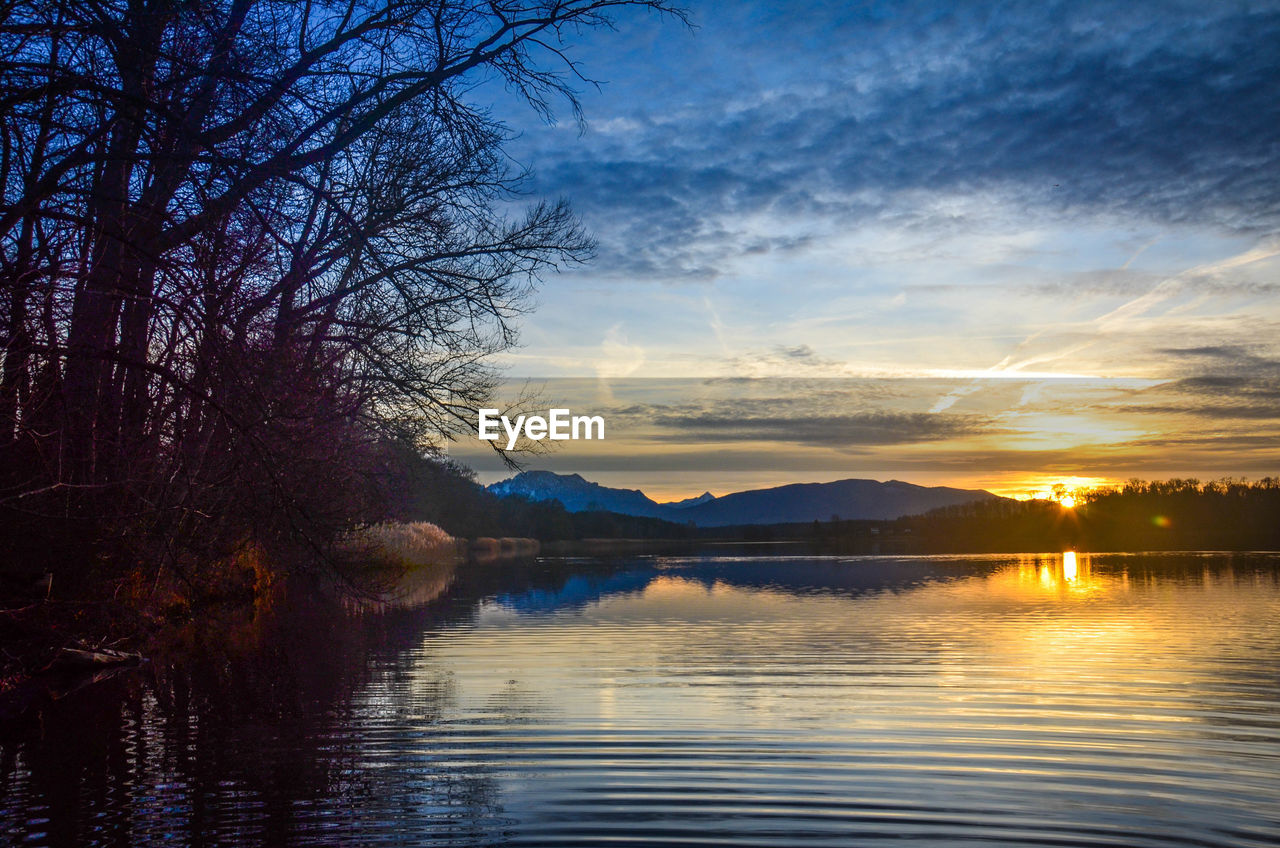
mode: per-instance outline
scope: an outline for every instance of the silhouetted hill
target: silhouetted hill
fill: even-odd
[[[707,493],[698,498],[667,504],[658,504],[638,490],[614,489],[586,480],[577,474],[563,475],[542,471],[529,471],[487,487],[490,492],[503,496],[517,496],[534,501],[556,500],[571,512],[602,510],[628,515],[658,518],[705,527],[825,521],[833,519],[891,519],[940,508],[996,498],[991,492],[943,487],[925,487],[898,481],[881,482],[872,480],[851,479],[825,483],[796,484],[735,493],[716,498]]]
[[[698,506],[682,510],[680,517],[706,527],[752,524],[768,524],[825,521],[837,516],[841,519],[892,519],[942,507],[998,498],[985,490],[968,490],[946,487],[924,487],[899,481],[882,482],[862,479],[848,479],[827,483],[793,484],[774,488],[729,494]]]

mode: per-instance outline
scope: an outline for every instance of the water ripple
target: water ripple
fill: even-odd
[[[1280,841],[1280,566],[1274,558],[1084,558],[1072,576],[1052,557],[915,559],[897,583],[892,560],[641,559],[553,586],[476,592],[403,619],[400,631],[378,622],[340,675],[268,686],[258,671],[220,689],[139,679],[124,685],[88,727],[90,752],[32,737],[5,745],[0,787],[0,834],[19,845],[148,845],[164,841],[225,845],[810,846],[839,845],[1270,846]]]

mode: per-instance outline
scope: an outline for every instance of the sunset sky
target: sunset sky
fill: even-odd
[[[1139,476],[1266,476],[1280,471],[1280,3],[794,3],[690,3],[694,32],[656,16],[626,16],[614,33],[589,33],[570,53],[602,87],[582,89],[585,130],[565,114],[553,125],[480,86],[520,137],[510,150],[532,172],[531,195],[568,198],[600,245],[594,262],[545,279],[520,327],[522,346],[502,361],[515,386],[531,378],[551,401],[608,418],[605,443],[571,443],[529,466],[582,474],[603,484],[643,489],[658,499],[853,476],[982,487],[1013,495],[1074,477],[1081,484]],[[481,443],[463,440],[450,449],[489,481],[506,475]]]

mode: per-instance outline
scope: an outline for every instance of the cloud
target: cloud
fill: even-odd
[[[952,439],[991,431],[990,422],[981,416],[879,411],[838,415],[812,416],[766,415],[744,416],[711,412],[695,414],[657,414],[651,421],[664,432],[658,438],[671,441],[709,443],[759,441],[816,445],[846,450],[869,446],[899,445]]]
[[[1240,345],[1217,344],[1180,348],[1163,348],[1157,352],[1176,360],[1196,362],[1201,368],[1223,369],[1233,374],[1267,372],[1280,373],[1280,360],[1259,353],[1257,348]]]
[[[1280,432],[1259,433],[1260,422],[1280,420],[1280,360],[1266,354],[1266,349],[1260,346],[1214,344],[1158,349],[1156,353],[1168,359],[1175,378],[1131,392],[1096,406],[1099,411],[1139,416],[1190,416],[1212,421],[1218,432],[1214,438],[1230,438],[1232,450],[1254,450],[1268,442],[1280,446]],[[1165,443],[1181,445],[1199,444],[1201,436],[1183,425],[1166,422],[1163,426],[1169,436]],[[1248,432],[1234,433],[1233,429],[1246,426]]]
[[[621,323],[608,327],[601,342],[598,355],[593,360],[597,375],[604,379],[624,378],[638,370],[645,362],[645,351],[642,346],[631,344]]]
[[[1280,230],[1280,148],[1273,143],[1280,120],[1280,8],[1277,4],[1129,3],[905,3],[878,8],[819,3],[800,16],[770,4],[707,4],[693,10],[701,29],[692,41],[680,33],[654,47],[658,61],[630,72],[656,76],[648,90],[640,78],[620,83],[631,105],[620,108],[607,89],[587,113],[604,111],[598,131],[576,140],[563,133],[536,133],[529,152],[538,193],[567,195],[601,238],[601,258],[594,270],[633,277],[709,279],[722,274],[739,257],[804,251],[832,231],[876,225],[948,235],[1013,222],[1110,218],[1196,226],[1252,236]],[[678,89],[681,73],[697,75],[697,84]]]
[[[1220,421],[1231,419],[1260,420],[1273,420],[1280,421],[1280,408],[1275,403],[1251,405],[1208,403],[1199,405],[1161,405],[1157,404],[1117,406],[1113,407],[1113,411],[1145,415],[1191,415],[1205,417]],[[1280,432],[1268,437],[1273,441],[1280,440]]]
[[[1183,407],[1183,411],[1201,415],[1220,414],[1227,417],[1280,418],[1280,359],[1267,355],[1263,347],[1221,344],[1180,348],[1164,349],[1162,353],[1178,363],[1179,378],[1161,387],[1162,392],[1169,392],[1196,401],[1195,405]]]
[[[777,353],[785,358],[807,360],[815,357],[814,352],[810,346],[805,344],[792,347],[780,346],[776,348]]]
[[[1241,363],[1271,362],[1257,348],[1219,344],[1168,348],[1164,353],[1186,373],[1177,379],[1146,386],[1124,381],[996,381],[966,402],[966,412],[926,413],[925,409],[947,390],[968,382],[930,379],[752,379],[680,380],[618,379],[604,387],[595,379],[548,381],[543,392],[558,405],[606,416],[607,440],[572,443],[534,461],[537,467],[566,472],[636,474],[651,472],[675,475],[699,491],[723,485],[722,480],[744,472],[768,472],[761,479],[789,482],[849,476],[891,476],[910,473],[958,483],[1008,473],[1158,477],[1175,475],[1276,474],[1280,464],[1280,403],[1249,395],[1267,388],[1253,381]],[[457,444],[455,454],[486,473],[502,470],[486,445]],[[1206,362],[1220,373],[1200,374]],[[802,345],[788,346],[804,359]]]
[[[723,365],[739,378],[759,378],[789,376],[841,376],[847,367],[845,362],[819,355],[809,344],[789,345],[778,344],[766,351],[752,351],[739,355],[725,358]]]

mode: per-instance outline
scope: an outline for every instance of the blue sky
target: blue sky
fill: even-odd
[[[517,133],[510,154],[531,170],[530,195],[568,198],[600,245],[594,262],[545,279],[521,325],[522,347],[502,359],[511,378],[590,378],[600,384],[583,399],[608,406],[610,382],[685,378],[665,401],[637,388],[654,410],[619,417],[611,463],[575,444],[531,464],[668,494],[842,476],[870,476],[1003,487],[1072,475],[1071,450],[1096,478],[1127,476],[1248,474],[1280,469],[1280,349],[1280,3],[758,3],[690,3],[692,32],[669,18],[635,12],[619,19],[616,32],[586,32],[570,53],[602,87],[582,87],[583,127],[565,109],[554,125],[500,97],[495,107]],[[688,471],[691,454],[724,450],[727,430],[670,410],[698,404],[699,416],[741,417],[732,394],[689,388],[701,381],[745,377],[773,380],[758,399],[795,423],[739,429],[736,447],[773,458],[771,468]],[[850,396],[830,419],[825,461],[813,459],[814,379],[893,381],[893,399]],[[902,450],[880,437],[869,459],[858,415],[939,416],[935,422],[904,417]],[[919,430],[937,433],[929,445],[953,459],[924,468],[910,454]],[[963,415],[987,422],[983,440],[945,418]],[[454,451],[495,475],[471,444]],[[1053,463],[1037,458],[1044,442],[1055,446]]]

